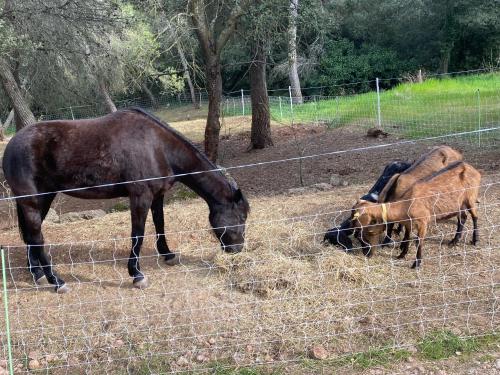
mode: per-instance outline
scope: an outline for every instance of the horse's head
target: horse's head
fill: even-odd
[[[244,244],[245,224],[250,207],[248,202],[239,188],[232,191],[232,196],[228,203],[221,204],[217,204],[210,207],[210,212],[209,219],[216,236],[219,240],[224,251],[231,253],[236,253],[241,251]]]

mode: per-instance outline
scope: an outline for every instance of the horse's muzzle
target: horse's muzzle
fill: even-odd
[[[232,245],[222,245],[222,248],[225,252],[230,253],[238,253],[242,251],[244,246],[243,244],[234,244]]]

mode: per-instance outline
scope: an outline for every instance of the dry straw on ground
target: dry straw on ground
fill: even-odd
[[[245,252],[237,255],[223,254],[208,228],[208,208],[200,199],[171,203],[166,212],[169,245],[181,253],[181,265],[167,267],[154,251],[153,223],[149,220],[141,265],[152,285],[146,290],[134,290],[125,269],[130,243],[126,238],[130,232],[129,212],[113,213],[98,219],[82,222],[44,225],[46,242],[65,244],[49,246],[57,269],[73,290],[62,297],[42,288],[35,290],[25,267],[25,254],[23,248],[9,247],[9,293],[15,362],[19,369],[26,369],[25,358],[31,350],[37,350],[41,369],[51,369],[50,373],[117,372],[126,364],[131,372],[144,368],[177,371],[205,367],[212,361],[243,365],[274,361],[296,360],[307,354],[311,345],[322,345],[331,356],[360,351],[389,343],[396,346],[412,343],[431,330],[447,328],[459,334],[473,334],[491,331],[499,327],[496,319],[499,252],[498,226],[500,189],[496,185],[483,193],[480,217],[481,246],[473,247],[462,242],[456,248],[448,248],[444,242],[452,237],[455,223],[447,222],[432,228],[425,250],[423,268],[417,272],[408,268],[415,253],[413,247],[405,261],[394,261],[397,249],[380,249],[368,260],[358,251],[351,255],[321,243],[322,232],[344,218],[337,210],[346,209],[367,189],[365,185],[304,194],[251,198],[252,211],[248,223]],[[20,245],[16,228],[2,232],[2,242]]]

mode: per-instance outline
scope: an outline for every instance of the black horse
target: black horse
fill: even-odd
[[[139,255],[143,240],[146,217],[151,208],[157,238],[156,243],[158,252],[170,263],[177,258],[168,247],[164,231],[163,199],[166,192],[178,181],[188,186],[206,201],[209,207],[209,221],[223,249],[228,252],[239,252],[243,248],[246,217],[250,208],[247,200],[235,184],[229,182],[213,163],[182,135],[150,114],[138,108],[132,108],[95,119],[41,122],[23,129],[14,136],[6,147],[3,160],[4,173],[14,195],[20,197],[16,200],[19,226],[22,237],[27,246],[28,266],[37,284],[45,279],[61,294],[69,289],[63,280],[54,272],[44,249],[44,241],[41,229],[42,223],[58,191],[74,197],[90,199],[129,197],[132,223],[132,248],[128,263],[128,272],[137,288],[147,287],[147,281],[139,266]]]
[[[401,173],[410,167],[411,163],[399,161],[395,161],[386,165],[381,175],[366,195],[364,195],[359,199],[377,203],[379,195],[390,179],[397,173]],[[353,247],[352,241],[350,238],[354,231],[351,227],[351,218],[349,217],[341,223],[340,227],[335,227],[329,230],[325,233],[323,241],[335,245],[339,245],[347,251],[351,250]],[[392,240],[387,236],[384,240],[384,244],[387,244]]]

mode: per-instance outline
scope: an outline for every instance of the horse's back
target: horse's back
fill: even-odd
[[[169,174],[168,162],[160,151],[162,147],[161,135],[162,129],[153,125],[141,115],[126,111],[120,111],[100,118],[81,120],[64,120],[41,122],[24,128],[13,137],[6,148],[3,163],[6,177],[13,190],[18,186],[24,185],[23,192],[28,188],[26,184],[30,181],[37,186],[35,190],[59,190],[108,184]],[[101,195],[120,196],[128,194],[123,186],[105,188],[99,195],[94,188],[94,194],[81,193],[81,197]]]

